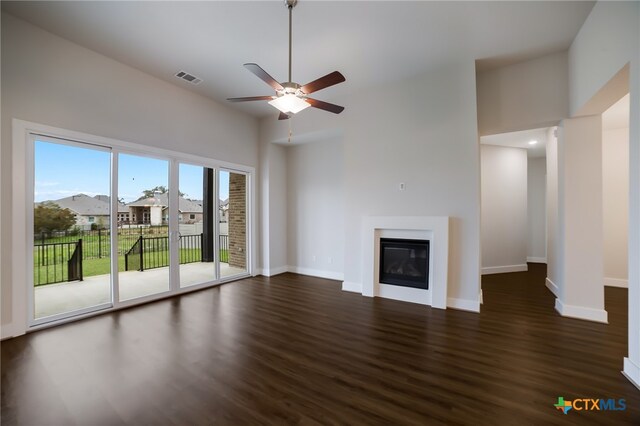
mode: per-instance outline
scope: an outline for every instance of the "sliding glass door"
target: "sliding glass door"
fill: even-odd
[[[32,270],[33,286],[31,310],[31,320],[37,322],[46,322],[99,309],[111,307],[110,202],[111,170],[111,154],[110,149],[37,136],[33,141],[33,157],[34,161]]]
[[[215,202],[214,169],[189,164],[179,163],[179,194],[178,213],[179,231],[179,268],[180,288],[215,281],[217,277],[216,265],[219,258],[216,254],[215,234]]]
[[[118,261],[119,300],[124,301],[145,296],[153,295],[169,291],[170,287],[170,234],[169,219],[171,210],[169,192],[169,161],[165,160],[120,153],[118,157]]]
[[[32,285],[29,295],[29,324],[33,326],[95,311],[134,304],[185,291],[192,287],[210,285],[249,274],[249,174],[196,162],[182,162],[181,157],[143,155],[115,146],[105,146],[32,135],[30,145],[33,173],[27,180],[33,182],[32,211],[29,215],[33,230],[27,256]]]

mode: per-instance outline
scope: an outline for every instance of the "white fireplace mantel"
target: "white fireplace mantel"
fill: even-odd
[[[372,297],[383,297],[428,305],[437,308],[446,309],[447,295],[449,228],[449,217],[445,216],[377,216],[373,217],[364,217],[362,239],[363,269],[362,295]],[[429,290],[379,284],[379,254],[381,237],[430,240],[429,285]]]

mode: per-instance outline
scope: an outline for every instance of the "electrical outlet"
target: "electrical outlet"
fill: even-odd
[[[328,263],[331,264],[332,264],[333,260],[332,257],[328,257]]]
[[[404,191],[405,189],[405,183],[403,182],[399,184],[399,189],[400,191]]]

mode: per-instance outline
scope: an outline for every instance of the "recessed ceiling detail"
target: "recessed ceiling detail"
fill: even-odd
[[[177,77],[191,84],[196,85],[200,84],[203,80],[191,74],[184,71],[180,71],[174,75]]]

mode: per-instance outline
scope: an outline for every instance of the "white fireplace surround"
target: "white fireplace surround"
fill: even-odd
[[[362,245],[363,259],[363,272],[362,295],[370,297],[382,297],[427,305],[437,308],[446,309],[447,295],[449,229],[449,217],[443,216],[378,216],[374,217],[365,217],[363,223]],[[380,238],[418,239],[430,241],[429,255],[429,289],[420,289],[379,283]]]

